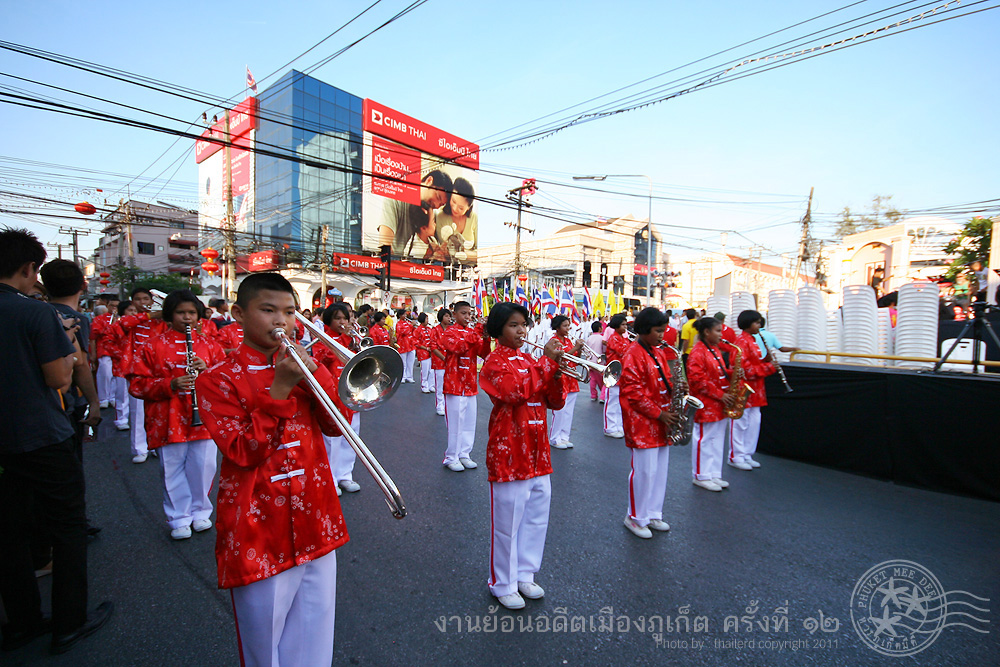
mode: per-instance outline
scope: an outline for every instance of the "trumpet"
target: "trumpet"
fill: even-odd
[[[594,370],[602,374],[603,384],[607,387],[614,387],[618,382],[622,372],[621,363],[617,360],[603,366],[583,358],[568,354],[564,354],[559,366],[566,372],[582,382],[589,382],[589,370]],[[524,342],[531,346],[541,350],[545,346],[526,340]],[[576,368],[570,368],[564,365],[565,362],[578,364]]]
[[[486,321],[487,323],[487,317],[478,316],[473,319],[466,325],[468,329],[473,329],[477,326],[481,324],[485,326]]]
[[[345,438],[374,479],[384,494],[386,502],[395,518],[401,519],[406,516],[407,511],[395,484],[358,435],[350,426],[349,422],[339,411],[333,401],[309,370],[307,364],[299,355],[292,341],[281,328],[275,328],[271,333],[272,337],[280,342],[300,369],[314,395],[339,428]],[[349,374],[345,365],[338,390],[343,398],[346,378]],[[398,376],[395,384],[398,385]],[[355,368],[359,365],[354,363]]]
[[[359,349],[364,349],[374,345],[373,339],[367,336],[368,328],[359,326],[355,322],[354,325],[348,329],[348,333],[354,340]]]

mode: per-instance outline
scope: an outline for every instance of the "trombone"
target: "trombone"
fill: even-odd
[[[400,519],[404,518],[407,512],[397,488],[394,483],[367,447],[358,434],[353,431],[348,421],[341,413],[315,377],[309,370],[307,364],[300,356],[293,343],[282,328],[275,328],[271,333],[272,337],[280,342],[298,366],[314,395],[340,429],[343,435],[374,479],[384,494],[386,502],[395,518]],[[345,379],[349,374],[346,364],[340,380],[339,393],[343,398],[346,385]],[[348,362],[352,367],[352,371],[360,365],[367,365],[360,362],[352,364]],[[394,382],[398,385],[399,375]],[[360,357],[364,353],[360,353],[354,357]]]
[[[577,364],[576,368],[565,367],[560,363],[564,371],[583,382],[589,382],[589,370],[594,370],[602,374],[604,387],[614,387],[619,381],[622,371],[621,363],[616,360],[604,366],[580,357],[564,353],[562,357],[564,361]],[[523,341],[529,345],[538,349],[543,350],[544,346],[524,339]]]

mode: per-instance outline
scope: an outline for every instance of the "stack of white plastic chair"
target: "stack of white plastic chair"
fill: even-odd
[[[775,335],[783,346],[798,346],[797,308],[796,291],[789,289],[770,290],[768,297],[768,308],[766,328]],[[780,363],[788,360],[788,353],[774,352]]]
[[[736,327],[735,321],[730,321],[736,319],[730,317],[729,306],[730,308],[730,300],[728,295],[714,295],[708,296],[706,307],[706,312],[708,316],[713,316],[718,312],[723,312],[726,316],[726,323],[733,327]]]
[[[827,350],[827,315],[821,290],[808,286],[802,286],[797,293],[797,347],[806,350]],[[826,358],[813,355],[800,355],[795,359],[804,361],[824,361]]]
[[[897,320],[895,349],[897,355],[932,358],[937,356],[939,291],[936,283],[925,281],[903,284],[898,291]],[[898,361],[897,366],[909,368],[930,368],[934,365],[929,362],[914,362]]]
[[[891,322],[891,315],[888,308],[879,308],[877,312],[878,320],[878,354],[883,355],[893,355],[893,332]],[[892,365],[891,360],[879,360],[878,365]]]
[[[843,323],[843,351],[856,354],[873,355],[878,354],[877,339],[877,307],[874,289],[867,285],[853,285],[844,288],[842,317]],[[866,358],[844,358],[851,363],[869,365],[875,364],[874,360]]]
[[[839,309],[831,310],[826,313],[826,351],[831,352],[838,352],[842,351],[842,327],[841,312]],[[834,363],[840,363],[846,360],[844,358],[830,357],[830,361]]]
[[[756,310],[756,303],[752,293],[745,291],[737,291],[730,294],[730,303],[729,314],[733,321],[730,324],[735,327],[735,322],[742,311],[749,310]]]

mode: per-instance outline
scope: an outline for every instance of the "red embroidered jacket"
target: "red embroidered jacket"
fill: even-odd
[[[403,316],[396,325],[396,334],[398,351],[402,354],[406,353],[415,349],[413,340],[414,326],[412,322]]]
[[[223,350],[236,350],[242,344],[243,336],[243,329],[241,323],[235,322],[218,329],[216,336],[216,341],[222,346]]]
[[[448,395],[473,396],[478,395],[477,376],[478,369],[476,356],[487,358],[490,353],[490,339],[485,337],[483,325],[479,323],[473,329],[456,325],[449,326],[440,339],[440,345],[445,354],[444,379],[443,393]]]
[[[144,400],[145,424],[149,448],[154,449],[167,444],[206,439],[210,437],[204,426],[191,426],[192,406],[190,391],[178,392],[170,387],[171,380],[186,374],[187,362],[185,335],[171,328],[138,348],[128,377],[130,394]],[[192,336],[194,354],[203,360],[209,368],[224,359],[222,349],[215,341],[195,331]]]
[[[112,373],[114,377],[122,378],[125,377],[123,366],[123,359],[125,354],[125,350],[129,343],[129,334],[120,326],[121,320],[119,319],[114,324],[110,325],[105,336],[105,344],[108,355],[112,360]]]
[[[441,347],[441,338],[446,330],[442,323],[431,328],[430,347],[439,351],[447,357],[446,353],[443,347]],[[445,370],[445,360],[437,357],[438,356],[431,354],[432,364],[432,369],[437,370]]]
[[[261,580],[322,556],[345,544],[349,539],[321,434],[340,435],[339,430],[303,383],[298,384],[286,400],[275,400],[268,394],[274,378],[274,367],[263,353],[243,345],[220,364],[201,374],[196,384],[203,420],[222,454],[217,503],[217,532],[216,551],[219,587],[225,589]],[[324,366],[319,366],[314,375],[329,394],[334,393],[333,378]]]
[[[556,363],[544,356],[537,360],[520,351],[499,345],[484,362],[479,382],[493,403],[488,429],[487,464],[489,482],[505,482],[528,479],[552,473],[546,418],[546,409],[560,410],[566,402],[562,384],[555,376],[558,367]]]
[[[333,378],[334,386],[338,386],[341,373],[345,365],[335,353],[322,342],[318,342],[311,348],[316,363],[325,366]],[[339,392],[334,391],[330,396],[341,414],[350,422],[355,412],[348,409],[339,396]],[[352,349],[353,338],[346,334],[338,336],[334,334],[332,330],[324,325],[324,331],[347,349]]]
[[[709,348],[702,340],[695,344],[688,358],[687,375],[691,394],[704,402],[705,407],[695,413],[695,422],[714,422],[724,419],[722,398],[729,386],[730,369],[719,348]]]
[[[672,382],[668,360],[675,359],[676,355],[668,348],[656,347],[651,350],[663,371],[662,377],[649,352],[638,341],[631,344],[622,361],[622,375],[619,381],[621,406],[626,446],[633,448],[654,448],[668,445],[666,424],[658,420],[661,411],[669,410],[672,390]]]
[[[606,359],[608,363],[616,360],[622,362],[624,355],[629,348],[630,342],[623,336],[616,332],[611,334],[606,342],[605,351]]]
[[[381,324],[377,324],[370,327],[368,331],[368,335],[372,340],[374,345],[390,345],[390,336],[388,330]]]
[[[665,329],[663,340],[666,344],[674,348],[676,348],[678,336],[678,333],[676,329],[668,325],[667,325]]]
[[[108,336],[110,332],[111,324],[111,314],[109,313],[97,317],[92,321],[90,332],[90,339],[95,350],[95,357],[98,358],[111,355],[107,346]]]
[[[723,323],[722,326],[722,338],[727,341],[731,343],[736,343],[738,336],[733,328]]]
[[[413,339],[415,347],[416,358],[419,362],[428,359],[432,356],[429,351],[416,346],[423,346],[430,347],[431,343],[432,329],[426,325],[418,325],[414,328]]]
[[[569,374],[564,372],[562,376],[565,392],[570,393],[579,392],[579,380]],[[561,348],[568,353],[575,347],[575,342],[568,337],[564,337],[557,334],[556,337],[558,338]],[[576,368],[577,364],[566,362],[567,366],[571,368]]]
[[[766,406],[767,402],[764,378],[777,372],[776,367],[769,362],[764,363],[762,353],[753,336],[745,332],[741,332],[735,341],[743,352],[742,361],[745,376],[748,384],[754,391],[748,398],[747,407],[759,407]]]
[[[132,361],[137,353],[139,347],[166,330],[170,327],[160,319],[150,319],[147,313],[139,314],[120,318],[117,323],[128,336],[127,344],[122,346],[121,365],[122,375],[126,377],[131,374]]]

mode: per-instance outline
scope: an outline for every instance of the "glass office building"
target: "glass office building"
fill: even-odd
[[[310,254],[316,249],[322,227],[327,225],[327,247],[329,251],[361,251],[362,176],[362,99],[295,70],[291,70],[259,95],[260,121],[256,136],[257,149],[319,162],[330,167],[326,168],[257,153],[255,157],[255,202],[252,226],[262,245],[287,243],[291,249]]]

